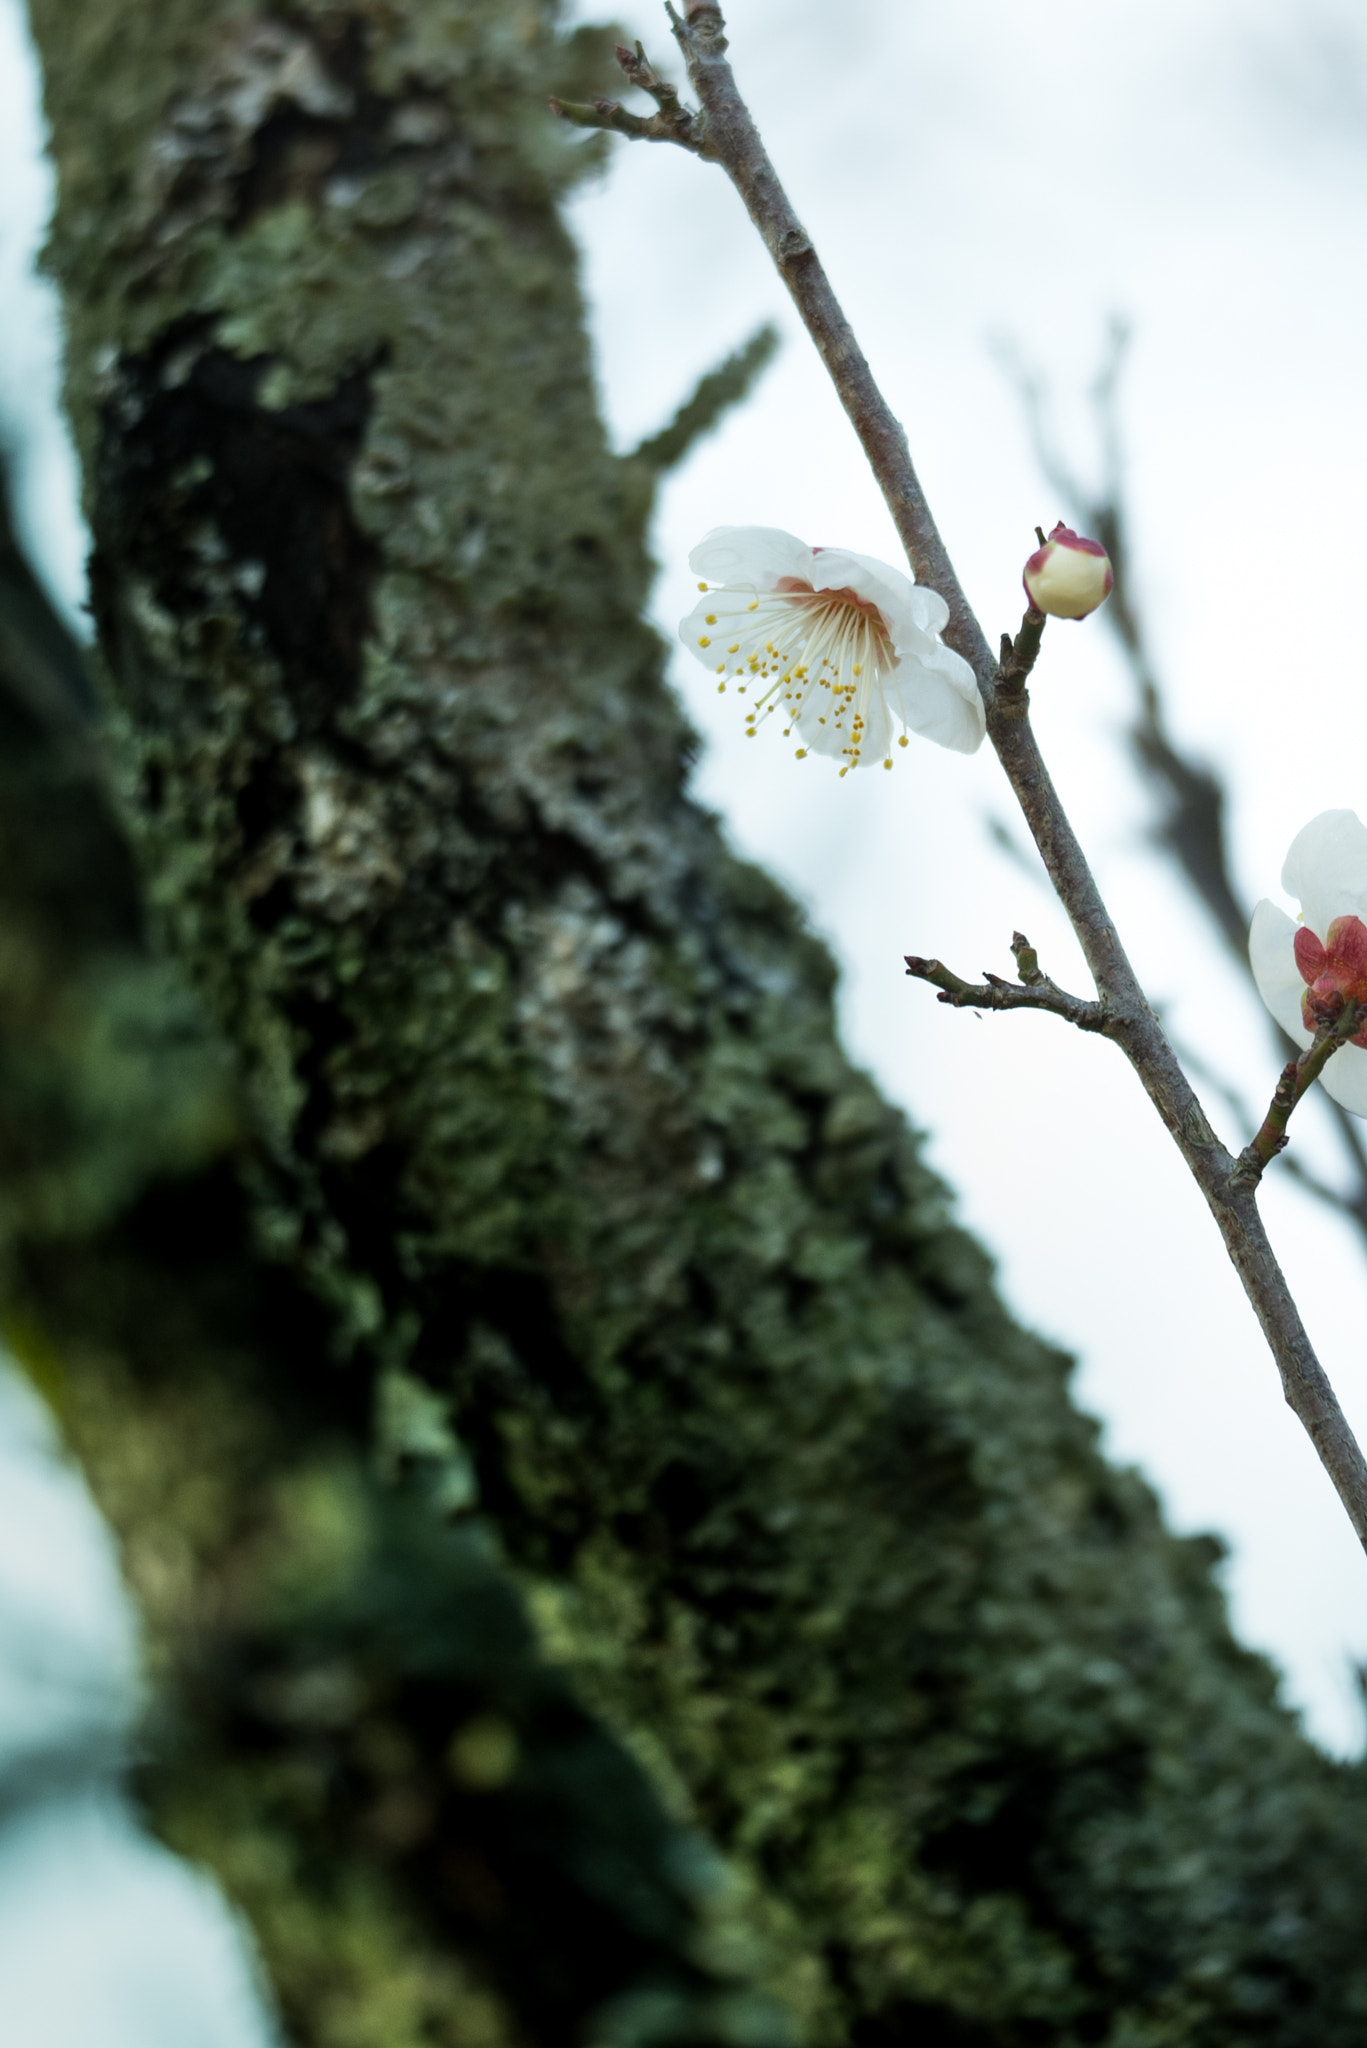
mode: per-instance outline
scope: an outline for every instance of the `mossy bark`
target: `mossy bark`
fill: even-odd
[[[33,0],[62,190],[50,257],[69,306],[69,400],[85,467],[117,789],[157,933],[237,1058],[246,1212],[222,1170],[143,1201],[79,1243],[24,1240],[17,1283],[64,1367],[70,1427],[128,1551],[173,1717],[148,1792],[166,1834],[216,1866],[251,1911],[296,2039],[326,2044],[535,2039],[977,2043],[1356,2044],[1366,2022],[1364,1780],[1314,1755],[1275,1703],[1272,1674],[1230,1641],[1209,1546],[1168,1537],[1143,1486],[1105,1466],[1067,1396],[1067,1362],[1012,1325],[908,1130],[838,1049],[829,960],[775,886],[735,860],[684,790],[690,743],[645,625],[650,466],[612,457],[597,418],[572,250],[554,205],[579,162],[544,110],[602,44],[558,41],[547,0],[309,0],[276,17],[220,0]]]

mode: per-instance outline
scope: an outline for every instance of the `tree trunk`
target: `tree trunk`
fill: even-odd
[[[908,1131],[836,1045],[829,960],[775,886],[735,860],[684,791],[690,743],[643,612],[653,463],[613,458],[597,418],[572,249],[554,204],[584,160],[544,113],[548,90],[606,90],[601,37],[558,41],[549,0],[310,0],[277,17],[219,0],[33,0],[62,194],[49,258],[68,301],[70,404],[86,473],[111,757],[155,932],[185,981],[146,1014],[206,1015],[236,1056],[241,1136],[199,1026],[129,1176],[64,1232],[20,1216],[11,1257],[31,1353],[60,1361],[68,1426],[125,1546],[161,1688],[147,1799],[166,1838],[213,1865],[253,1918],[293,2039],[330,2048],[515,2041],[892,2043],[1358,2044],[1366,2014],[1367,1792],[1303,1744],[1264,1665],[1233,1646],[1210,1574],[1217,1546],[1168,1537],[1142,1484],[1105,1466],[1066,1394],[1068,1362],[1012,1325]],[[173,979],[124,935],[139,973]]]

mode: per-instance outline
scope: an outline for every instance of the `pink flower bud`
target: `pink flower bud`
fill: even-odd
[[[1032,607],[1046,615],[1078,620],[1096,610],[1113,589],[1114,577],[1109,558],[1099,543],[1083,537],[1059,522],[1041,547],[1029,557],[1024,569],[1023,584]]]

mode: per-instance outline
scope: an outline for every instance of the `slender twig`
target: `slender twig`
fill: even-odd
[[[1108,1017],[1104,1033],[1122,1047],[1205,1196],[1279,1368],[1286,1400],[1308,1431],[1362,1542],[1367,1549],[1367,1465],[1316,1356],[1257,1212],[1255,1191],[1235,1178],[1235,1161],[1216,1137],[1138,982],[1039,753],[1028,716],[1028,639],[1019,659],[1000,668],[958,581],[912,464],[903,431],[887,406],[812,245],[784,193],[727,63],[724,21],[716,0],[689,0],[685,17],[666,7],[706,124],[706,155],[721,165],[736,187],[823,361],[874,472],[917,580],[939,591],[950,608],[944,639],[970,662],[983,694],[989,735],[1074,930]]]
[[[1253,1131],[1258,1119],[1250,1110],[1247,1100],[1191,1044],[1173,1038],[1174,1047],[1184,1066],[1195,1075],[1205,1089],[1217,1096],[1240,1129]],[[1353,1215],[1352,1198],[1316,1174],[1301,1157],[1285,1156],[1281,1158],[1281,1171],[1317,1200],[1342,1214]],[[1322,1098],[1327,1108],[1339,1109],[1328,1095]]]
[[[622,107],[619,102],[604,98],[589,104],[561,100],[553,97],[549,102],[552,113],[572,126],[618,133],[630,139],[671,142],[698,154],[703,154],[702,140],[691,129],[692,116],[675,119],[663,110],[648,116],[637,115]]]
[[[1120,429],[1119,386],[1130,337],[1126,323],[1113,319],[1104,358],[1091,392],[1101,457],[1099,484],[1090,490],[1063,456],[1048,424],[1046,383],[1005,343],[998,346],[998,357],[1019,392],[1040,470],[1080,525],[1106,547],[1115,573],[1115,588],[1103,615],[1120,648],[1134,684],[1137,709],[1127,737],[1141,773],[1163,807],[1153,838],[1170,856],[1214,924],[1243,975],[1252,981],[1248,944],[1250,912],[1232,877],[1227,835],[1228,793],[1216,771],[1182,751],[1170,733],[1162,688],[1135,599],[1123,445]],[[1367,1243],[1367,1150],[1359,1121],[1330,1098],[1327,1105],[1349,1164],[1352,1186],[1335,1190],[1296,1161],[1286,1167],[1311,1194],[1349,1219]],[[1268,1026],[1282,1056],[1296,1054],[1295,1043],[1269,1015]]]
[[[1354,1037],[1367,1013],[1367,1004],[1350,1002],[1337,995],[1324,1013],[1310,1047],[1301,1056],[1284,1067],[1263,1122],[1237,1162],[1232,1179],[1240,1185],[1255,1187],[1267,1165],[1288,1144],[1287,1127],[1292,1112],[1322,1071],[1329,1058]]]
[[[710,432],[729,410],[744,400],[780,346],[777,328],[767,321],[738,349],[700,379],[693,392],[664,428],[641,442],[627,458],[658,474],[676,466],[701,438]]]
[[[1010,948],[1018,963],[1019,982],[1013,984],[985,970],[983,984],[970,984],[939,961],[905,955],[907,975],[924,981],[940,990],[937,1000],[952,1007],[1000,1011],[1033,1010],[1051,1013],[1085,1031],[1106,1033],[1110,1020],[1106,1003],[1072,996],[1040,971],[1036,953],[1022,933],[1016,932]]]
[[[995,689],[997,662],[960,585],[913,466],[903,428],[888,406],[813,246],[775,172],[726,58],[727,42],[720,7],[698,6],[682,21],[671,4],[666,9],[707,125],[708,153],[729,175],[797,308],[862,444],[917,579],[939,591],[951,609],[943,639],[970,662],[986,700]]]

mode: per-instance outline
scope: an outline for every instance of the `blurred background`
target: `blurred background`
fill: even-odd
[[[770,147],[899,416],[958,570],[990,636],[1016,626],[1033,527],[1080,510],[1043,471],[1021,387],[1022,366],[1048,387],[1048,443],[1088,494],[1109,486],[1091,393],[1118,315],[1132,332],[1111,415],[1123,438],[1132,597],[1161,684],[1173,744],[1227,785],[1232,881],[1245,900],[1272,893],[1294,831],[1330,805],[1367,810],[1367,715],[1355,612],[1367,518],[1359,482],[1367,455],[1367,288],[1359,253],[1367,219],[1367,24],[1347,0],[1057,3],[1043,17],[998,0],[933,9],[917,0],[733,0],[732,56]],[[1141,1467],[1179,1530],[1214,1529],[1229,1545],[1226,1581],[1239,1634],[1274,1657],[1313,1738],[1338,1755],[1363,1747],[1359,1661],[1367,1660],[1367,1575],[1347,1522],[1294,1418],[1204,1207],[1119,1055],[1046,1018],[949,1012],[902,975],[902,953],[939,954],[962,973],[1008,972],[1011,930],[1025,929],[1056,979],[1084,990],[1085,970],[987,749],[969,761],[914,744],[886,775],[841,781],[818,759],[797,766],[774,729],[745,746],[738,710],[680,650],[676,676],[701,737],[696,784],[742,849],[785,879],[840,958],[847,1043],[921,1128],[1020,1317],[1078,1354],[1077,1399],[1103,1420],[1108,1454]],[[896,560],[893,532],[836,404],[736,199],[717,171],[667,149],[618,144],[608,174],[574,201],[607,419],[622,450],[657,429],[702,372],[769,318],[784,345],[756,392],[668,485],[660,517],[655,615],[667,635],[692,600],[686,553],[716,523],[766,523]],[[181,1883],[97,1786],[133,1711],[135,1652],[107,1544],[38,1407],[6,1366],[0,1388],[0,1769],[32,1791],[28,1726],[38,1710],[49,1783],[97,1867],[152,1885]],[[1265,1105],[1280,1057],[1225,940],[1153,833],[1162,809],[1126,735],[1135,713],[1134,670],[1101,617],[1049,628],[1033,695],[1041,743],[1137,966],[1229,1144],[1247,1138],[1238,1103]],[[34,264],[50,199],[33,62],[17,0],[0,0],[0,431],[14,486],[16,526],[63,614],[82,631],[84,545],[75,472],[58,410],[59,320]],[[1359,1432],[1367,1431],[1367,1250],[1357,1228],[1277,1166],[1265,1187],[1268,1222],[1315,1340]],[[144,2018],[127,2041],[265,2038],[223,1911],[198,1892],[175,1893],[203,1944],[204,2019]],[[1329,1115],[1316,1104],[1298,1118],[1294,1151],[1328,1183],[1349,1187],[1353,1168]],[[0,1830],[0,1924],[14,1887],[41,1907],[42,1838]],[[662,66],[674,56],[655,6],[617,10]],[[38,1670],[52,1697],[36,1711],[15,1674]],[[90,1759],[93,1791],[68,1766]]]

